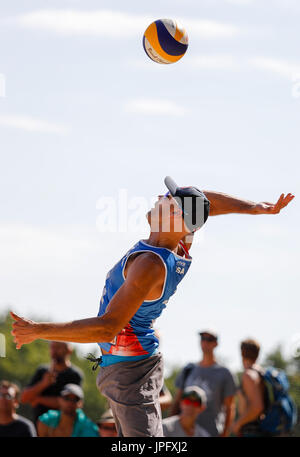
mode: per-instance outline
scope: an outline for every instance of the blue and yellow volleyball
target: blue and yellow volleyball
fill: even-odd
[[[178,61],[183,57],[188,47],[188,36],[184,28],[174,20],[170,19],[160,19],[150,24],[146,30],[143,37],[143,46],[145,51],[149,58],[158,63],[163,64],[170,64]]]

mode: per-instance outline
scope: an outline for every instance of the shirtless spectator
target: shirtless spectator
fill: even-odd
[[[260,346],[254,339],[247,339],[241,343],[241,352],[244,371],[242,375],[241,384],[237,394],[239,410],[239,416],[237,420],[233,425],[232,430],[235,435],[243,437],[248,437],[265,436],[265,433],[260,430],[259,419],[265,408],[264,387],[261,375],[262,373],[262,369],[256,362],[260,350]]]

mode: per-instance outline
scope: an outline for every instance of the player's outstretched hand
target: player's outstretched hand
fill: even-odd
[[[276,203],[262,202],[257,204],[255,210],[256,214],[277,214],[293,200],[294,196],[290,193],[286,194],[288,195],[281,194],[277,202]]]
[[[11,333],[14,337],[14,341],[16,344],[16,349],[19,349],[23,346],[21,345],[30,343],[38,338],[37,333],[37,328],[38,324],[31,320],[23,318],[12,312],[9,313],[14,320],[13,326],[12,324],[13,329]]]

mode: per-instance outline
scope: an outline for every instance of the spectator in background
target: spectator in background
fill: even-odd
[[[50,409],[59,409],[59,396],[65,385],[71,383],[81,385],[83,377],[83,375],[80,369],[71,365],[70,358],[72,351],[72,347],[69,343],[52,341],[49,344],[50,355],[51,361],[50,365],[43,365],[39,366],[28,386],[22,391],[21,398],[21,403],[30,403],[33,408],[34,422],[36,423],[38,417]]]
[[[236,390],[236,385],[233,377],[230,371],[216,362],[214,351],[218,344],[218,334],[212,329],[205,329],[198,334],[201,336],[201,346],[203,357],[201,361],[197,364],[188,364],[179,374],[175,382],[175,384],[178,389],[170,411],[170,415],[178,414],[180,410],[180,403],[185,387],[193,385],[199,386],[205,391],[207,399],[207,407],[203,413],[197,417],[197,424],[201,425],[212,436],[220,436],[224,437],[229,436],[232,422],[234,415],[234,397]]]
[[[235,435],[240,436],[247,437],[266,436],[260,429],[259,419],[265,408],[265,394],[264,385],[262,379],[262,369],[256,362],[260,350],[260,346],[254,339],[247,339],[241,343],[241,352],[244,371],[242,375],[241,384],[237,394],[238,400],[238,406],[239,416],[237,420],[233,425],[232,430]]]
[[[117,428],[116,430],[115,422],[111,409],[109,409],[103,413],[101,417],[97,422],[98,428],[99,428],[99,432],[101,437],[117,437],[118,435]]]
[[[0,382],[0,437],[36,437],[36,431],[33,423],[27,419],[16,414],[16,411],[19,405],[19,399],[20,391],[17,385],[8,381],[4,380]]]
[[[196,386],[192,386],[185,388],[182,394],[180,402],[180,409],[181,411],[179,415],[169,417],[163,420],[163,429],[165,437],[210,437],[209,433],[202,427],[196,423],[197,417],[206,409],[207,399],[204,390]]]
[[[39,417],[37,422],[38,436],[41,437],[98,437],[99,435],[98,428],[84,413],[82,409],[83,403],[83,392],[80,386],[73,384],[67,384],[61,393],[59,400],[59,404],[60,410],[50,410]]]

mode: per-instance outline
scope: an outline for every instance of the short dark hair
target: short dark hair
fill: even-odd
[[[256,340],[252,339],[247,339],[241,342],[241,349],[242,357],[248,359],[255,362],[258,357],[260,350],[260,346],[258,342]]]
[[[10,381],[6,380],[2,380],[1,382],[0,380],[0,388],[6,388],[8,389],[12,387],[15,391],[15,399],[18,400],[19,400],[20,394],[20,389],[17,384],[14,383]]]

